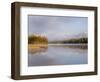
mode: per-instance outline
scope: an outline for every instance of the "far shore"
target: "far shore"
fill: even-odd
[[[77,43],[73,44],[28,44],[28,48],[29,52],[34,52],[32,53],[36,52],[40,52],[45,50],[49,47],[47,46],[60,47],[65,47],[74,48],[87,49],[88,48],[88,44],[82,44],[84,43],[80,44],[75,44]]]
[[[76,48],[87,49],[88,48],[88,44],[84,43],[68,43],[66,44],[47,44],[50,46],[59,47],[59,46],[72,48]]]
[[[48,43],[48,45],[66,45],[64,46],[69,45],[74,45],[72,46],[77,45],[89,45],[86,43],[63,43],[65,44],[59,43],[53,43],[55,44],[51,43]]]

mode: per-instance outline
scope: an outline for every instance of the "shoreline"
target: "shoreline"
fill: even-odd
[[[88,43],[72,43],[60,44],[53,44],[49,43],[48,45],[88,45]]]
[[[88,44],[28,44],[28,50],[32,52],[38,51],[45,50],[50,46],[57,47],[65,47],[74,48],[87,49],[88,48]]]
[[[28,44],[28,51],[32,53],[41,52],[46,51],[48,47],[48,45],[44,44]]]
[[[79,44],[48,44],[49,46],[60,47],[60,46],[63,47],[75,48],[86,49],[88,48],[88,44],[83,44],[77,43]]]

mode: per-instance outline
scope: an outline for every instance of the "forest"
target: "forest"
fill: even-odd
[[[73,38],[75,39],[71,38],[73,39],[63,40],[57,41],[59,40],[55,41],[49,41],[49,43],[47,37],[43,36],[39,36],[38,34],[38,36],[34,35],[32,35],[28,37],[28,44],[42,44],[55,43],[60,43],[64,44],[69,43],[88,43],[88,38],[87,37],[79,38]]]
[[[88,43],[88,38],[82,37],[84,38],[78,38],[66,40],[58,41],[52,41],[48,43],[60,43],[64,44],[69,43]]]
[[[48,43],[48,39],[44,36],[40,36],[32,35],[28,37],[28,44],[47,44]]]

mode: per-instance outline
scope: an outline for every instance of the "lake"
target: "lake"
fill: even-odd
[[[28,53],[28,66],[41,66],[56,65],[68,65],[83,64],[87,64],[88,62],[88,54],[86,46],[88,45],[84,44],[65,44],[67,45],[63,44],[49,44],[47,49],[45,49],[40,52],[33,53],[29,52]]]

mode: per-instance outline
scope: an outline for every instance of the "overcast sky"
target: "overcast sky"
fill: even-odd
[[[47,40],[53,41],[51,40],[56,40],[65,39],[66,37],[66,39],[70,37],[74,37],[73,36],[85,33],[89,32],[88,31],[88,18],[86,17],[78,17],[62,16],[39,16],[29,15],[28,18],[28,31],[29,35],[36,34],[40,35],[44,35],[49,39]]]

